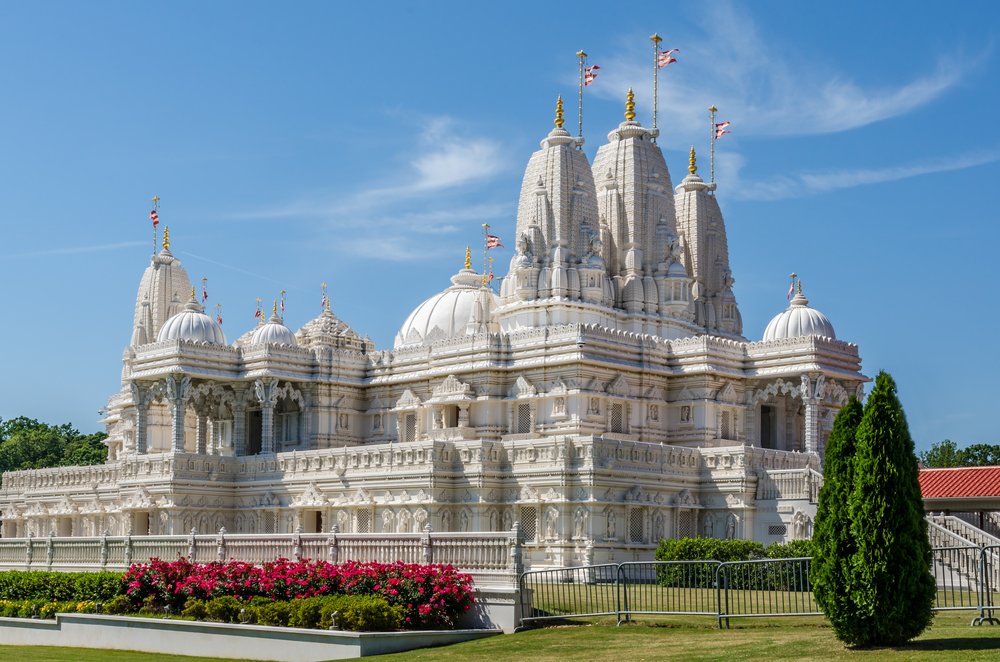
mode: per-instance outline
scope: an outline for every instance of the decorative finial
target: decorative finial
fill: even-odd
[[[801,279],[800,277],[797,282],[797,293],[802,295]]]
[[[690,152],[689,167],[688,166],[689,173],[693,175],[697,173],[696,157],[695,150],[692,145]]]
[[[466,269],[471,269],[471,250],[469,246],[467,246],[464,267]]]
[[[634,94],[631,87],[630,87],[628,92],[627,99],[625,116],[626,120],[630,122],[634,121],[636,115],[634,111],[635,105],[634,98]]]
[[[170,246],[169,237],[169,227],[165,225],[164,234],[163,245],[163,249],[168,250]]]
[[[192,285],[191,292],[191,299],[194,300],[195,300],[196,296],[196,290],[194,285]]]
[[[274,300],[273,310],[273,314],[276,315],[277,315],[277,300]]]
[[[713,113],[717,112],[718,109],[713,105],[709,107],[708,110]]]
[[[563,113],[563,102],[560,94],[558,97],[557,104],[555,124],[558,128],[562,128],[564,124]]]

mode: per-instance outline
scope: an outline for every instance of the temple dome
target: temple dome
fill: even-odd
[[[799,291],[792,299],[789,308],[774,317],[768,325],[764,334],[763,341],[767,341],[808,336],[818,336],[836,339],[836,335],[832,324],[826,316],[819,311],[808,306],[808,299],[801,293],[801,285]]]
[[[159,330],[156,342],[179,339],[198,342],[205,342],[226,347],[227,342],[223,331],[217,321],[205,313],[193,296],[182,310],[168,319]]]
[[[275,312],[269,320],[255,330],[250,340],[247,345],[266,344],[281,344],[293,347],[297,347],[298,343],[294,333],[287,327],[283,323],[280,317]]]
[[[395,339],[394,348],[409,345],[434,342],[439,340],[457,337],[469,333],[468,327],[477,317],[487,318],[497,304],[495,295],[487,292],[489,311],[482,311],[480,299],[482,277],[470,268],[465,268],[451,278],[452,286],[423,302],[406,319]]]

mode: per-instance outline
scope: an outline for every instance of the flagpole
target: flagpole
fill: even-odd
[[[658,91],[658,70],[659,66],[658,53],[658,47],[662,40],[655,32],[654,35],[650,37],[654,44],[654,103],[653,128],[657,129]],[[655,142],[657,138],[653,137],[653,142]]]
[[[579,136],[582,137],[582,125],[583,103],[584,75],[584,67],[587,54],[581,50],[575,54],[580,58],[580,71],[579,94]],[[582,145],[577,147],[582,149]]]
[[[157,244],[157,228],[155,222],[153,225],[154,240],[153,247],[153,255],[157,254],[156,246]],[[158,203],[160,199],[156,195],[152,200],[154,204],[154,212],[156,212],[158,208]]]
[[[217,320],[221,319],[221,304],[216,304],[217,314]]]
[[[283,322],[284,308],[284,295],[287,293],[284,291],[280,291],[281,303],[281,318]]]
[[[713,105],[708,108],[711,113],[711,182],[714,182],[714,151],[715,129],[715,115],[718,109]]]
[[[488,253],[489,237],[488,233],[489,225],[484,223],[482,226],[484,229],[484,270],[482,280],[482,287],[485,288],[486,286],[486,270],[488,263]]]

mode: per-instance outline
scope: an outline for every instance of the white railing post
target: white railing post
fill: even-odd
[[[225,527],[221,527],[218,533],[216,542],[217,544],[217,563],[225,563],[227,554],[225,535],[226,535],[226,531]]]
[[[197,528],[192,527],[188,537],[188,558],[191,563],[196,563],[196,542],[195,537],[197,534]]]
[[[339,533],[339,525],[335,524],[332,527],[329,537],[328,560],[330,564],[337,565],[339,562],[339,551],[337,534]]]
[[[302,561],[302,551],[301,536],[303,529],[301,525],[297,527],[293,536],[293,556],[296,562]]]
[[[433,564],[433,549],[431,535],[432,531],[432,527],[430,523],[427,523],[424,528],[420,540],[422,547],[423,564],[428,565]]]
[[[26,569],[29,570],[33,560],[33,544],[34,534],[33,532],[29,532],[26,542]]]
[[[125,548],[125,564],[127,568],[131,567],[132,563],[133,555],[133,543],[132,539],[133,531],[130,527],[126,535]]]
[[[515,521],[512,528],[510,536],[510,571],[513,576],[513,581],[516,583],[523,572],[523,566],[521,529],[519,521]]]
[[[107,530],[102,532],[100,540],[101,547],[100,554],[100,565],[101,571],[105,570],[108,562],[109,554],[109,550],[107,538],[108,534]]]
[[[53,560],[54,550],[53,546],[53,542],[54,532],[50,530],[48,537],[47,543],[46,562],[47,571],[51,571]]]

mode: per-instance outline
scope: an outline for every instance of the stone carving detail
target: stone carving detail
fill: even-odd
[[[537,389],[522,375],[520,375],[513,386],[508,390],[508,398],[516,398],[533,397],[537,395]]]

